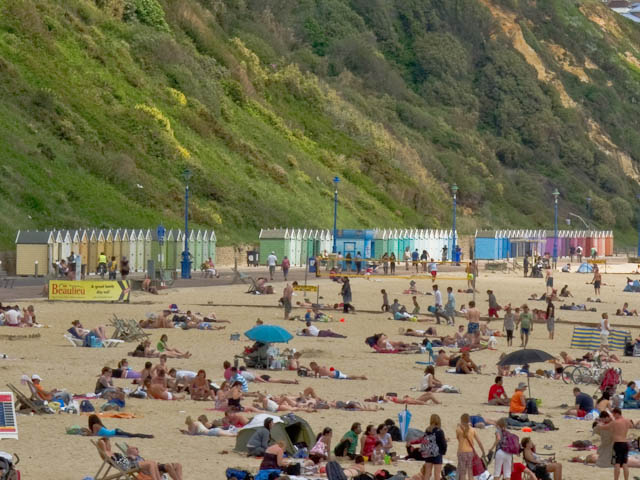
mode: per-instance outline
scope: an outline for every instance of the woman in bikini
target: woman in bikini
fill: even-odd
[[[205,370],[200,369],[197,374],[190,386],[191,399],[197,401],[210,399],[215,400],[213,391],[210,386],[209,380],[207,379]]]
[[[236,411],[245,412],[251,412],[256,413],[264,411],[261,409],[255,408],[251,406],[245,406],[241,405],[241,401],[243,396],[241,388],[242,384],[237,381],[233,383],[227,396],[228,407]]]

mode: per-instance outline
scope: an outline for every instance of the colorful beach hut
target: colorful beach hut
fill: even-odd
[[[136,237],[136,256],[137,254],[136,263],[136,271],[140,272],[144,272],[146,270],[145,255],[145,236],[146,232],[142,229],[138,229]]]
[[[131,229],[128,233],[129,233],[129,267],[131,272],[137,271],[138,265],[138,243],[137,236],[138,238],[138,233],[135,229]]]
[[[109,262],[111,258],[113,255],[114,257],[114,235],[115,231],[113,229],[109,229],[106,231],[105,240],[105,253],[108,260]]]
[[[208,254],[212,259],[215,263],[217,260],[216,252],[217,244],[217,238],[215,232],[215,230],[211,230],[209,233],[208,244]]]
[[[82,258],[83,264],[87,265],[87,269],[85,273],[88,275],[96,272],[97,268],[98,258],[98,234],[99,232],[94,229],[90,229],[88,233],[88,256],[86,260]]]
[[[116,261],[119,266],[119,262],[122,256],[122,233],[121,229],[116,229],[113,234],[113,244],[112,248],[113,248],[112,256],[115,257]]]
[[[18,231],[15,242],[16,244],[16,275],[35,275],[36,271],[36,261],[38,266],[37,271],[38,275],[45,275],[53,270],[54,255],[53,248],[56,234],[52,231]]]
[[[99,256],[103,253],[107,254],[106,253],[106,230],[97,230],[97,250],[96,269],[97,271],[97,267]]]
[[[287,229],[277,228],[273,229],[262,229],[259,236],[260,248],[260,263],[266,266],[267,258],[273,250],[280,262],[288,249],[288,245],[285,239],[288,234]],[[311,250],[315,252],[315,248]]]

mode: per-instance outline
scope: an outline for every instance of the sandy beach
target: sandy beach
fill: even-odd
[[[189,360],[169,360],[169,366],[197,371],[202,367],[214,381],[222,382],[222,363],[251,343],[241,334],[241,341],[230,341],[230,333],[248,331],[260,317],[266,324],[281,325],[293,333],[304,323],[283,320],[283,311],[275,307],[284,286],[280,273],[274,285],[276,295],[246,295],[247,285],[170,289],[157,296],[135,292],[129,304],[51,303],[40,298],[20,301],[20,306],[34,305],[40,322],[48,327],[39,329],[40,339],[1,341],[0,350],[10,358],[0,360],[0,384],[13,383],[27,393],[26,386],[20,386],[20,375],[39,374],[45,389],[64,388],[75,394],[92,392],[101,367],[113,366],[136,347],[131,343],[108,349],[74,348],[62,337],[73,319],[80,319],[86,328],[108,324],[112,316],[141,319],[149,312],[157,312],[171,304],[205,314],[213,310],[219,318],[231,320],[224,331],[149,330],[153,346],[164,332],[169,335],[169,345],[194,353]],[[345,339],[296,337],[287,345],[303,353],[302,362],[306,364],[313,360],[351,374],[368,375],[368,381],[299,378],[300,385],[251,384],[249,389],[278,393],[296,393],[311,385],[325,400],[362,400],[370,395],[391,392],[416,396],[412,389],[420,385],[423,368],[414,362],[427,360],[426,354],[376,354],[363,342],[366,336],[383,331],[393,340],[414,341],[397,333],[400,327],[416,327],[415,323],[392,321],[389,313],[358,313],[357,309],[378,311],[381,304],[380,288],[386,288],[391,301],[396,297],[410,309],[411,296],[400,294],[408,285],[408,279],[352,279],[354,314],[329,311],[335,321],[317,326],[349,336]],[[210,419],[221,416],[209,402],[127,399],[126,410],[139,416],[129,420],[105,419],[107,427],[156,435],[154,439],[129,439],[129,443],[139,446],[143,457],[164,462],[182,462],[185,480],[224,478],[224,469],[231,466],[257,470],[260,461],[233,453],[234,438],[194,437],[180,434],[186,416],[206,413]],[[87,426],[86,415],[59,414],[18,417],[20,440],[3,440],[0,450],[18,453],[24,478],[79,479],[95,474],[101,462],[90,438],[65,434],[65,429],[73,425]],[[445,459],[456,462],[455,427],[462,413],[479,414],[494,420],[506,416],[507,408],[486,405],[487,393],[496,373],[495,364],[501,352],[519,348],[519,337],[509,349],[504,338],[499,338],[497,351],[485,350],[471,355],[476,363],[486,365],[481,375],[446,374],[444,366],[436,369],[437,379],[459,388],[462,394],[436,394],[443,404],[435,406],[409,406],[413,414],[412,427],[424,429],[432,412],[440,414],[450,447]],[[564,419],[560,403],[573,404],[572,388],[561,381],[531,378],[532,394],[542,400],[540,420],[549,417],[560,430],[531,435],[539,448],[547,444],[564,465],[564,479],[612,478],[612,471],[567,462],[577,453],[566,447],[575,439],[597,440],[591,433],[590,422]],[[568,348],[574,323],[599,323],[601,312],[608,312],[613,327],[629,329],[633,337],[638,336],[639,317],[615,317],[614,312],[627,300],[632,308],[640,308],[640,294],[624,293],[625,274],[603,274],[602,303],[587,303],[598,312],[563,311],[556,302],[556,339],[549,341],[544,324],[536,324],[529,345],[556,355],[564,349],[574,356],[585,352]],[[481,272],[478,281],[477,304],[484,315],[488,311],[486,289],[493,289],[500,304],[524,304],[531,293],[544,293],[544,279],[527,279],[515,274]],[[384,403],[382,412],[350,412],[332,409],[302,415],[318,433],[325,425],[334,428],[334,446],[354,421],[376,425],[388,418],[396,420],[402,405]],[[591,275],[555,273],[555,288],[568,284],[576,303],[584,303],[593,293]],[[340,286],[327,279],[310,279],[309,283],[320,286],[324,304],[339,302]],[[622,364],[624,379],[639,379],[638,359],[625,358],[633,363]],[[402,461],[385,468],[416,473],[421,463]],[[439,280],[440,290],[466,288],[461,274],[459,280]],[[480,438],[487,449],[493,444],[494,428],[479,430]],[[524,377],[508,377],[503,383],[509,396]],[[2,327],[0,334],[30,334],[32,330]],[[279,378],[298,379],[295,371],[268,372]],[[431,280],[426,278],[416,281],[419,291],[431,291]],[[423,312],[433,303],[433,296],[418,296]],[[472,294],[457,293],[457,305],[468,304]],[[130,366],[139,371],[146,359],[129,358]],[[456,328],[438,325],[438,334],[453,334]],[[625,410],[625,416],[640,421],[640,411]],[[114,379],[117,386],[129,386],[130,380]],[[544,302],[527,302],[531,308],[544,308]],[[501,329],[503,320],[493,320],[491,327]],[[396,451],[404,455],[404,444],[396,443]],[[596,391],[595,385],[583,388],[589,395]],[[294,300],[302,300],[302,292],[295,292]],[[304,310],[294,308],[294,314],[303,314]],[[380,467],[367,465],[372,473]],[[456,322],[467,324],[461,317]]]

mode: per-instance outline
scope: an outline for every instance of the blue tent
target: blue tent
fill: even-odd
[[[625,292],[631,292],[640,293],[640,281],[636,280],[635,279],[632,285],[627,284],[623,290]]]
[[[584,264],[583,262],[577,270],[577,273],[593,273],[593,265],[589,264],[585,262]]]

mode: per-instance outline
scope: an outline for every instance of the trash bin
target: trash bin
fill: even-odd
[[[315,257],[309,257],[308,262],[308,272],[311,273],[316,273],[317,266],[316,265],[316,261]]]
[[[259,252],[257,251],[247,251],[247,266],[255,266],[255,267],[259,266]]]

